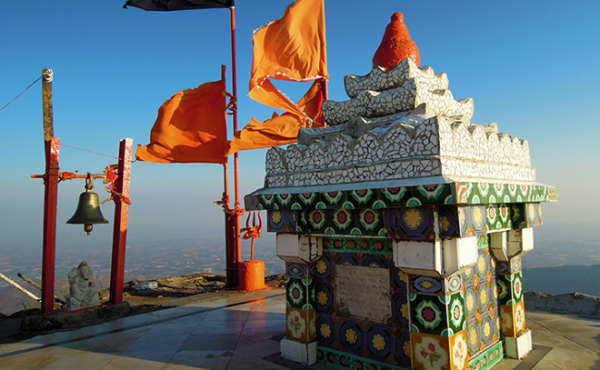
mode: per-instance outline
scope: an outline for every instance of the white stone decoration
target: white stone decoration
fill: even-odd
[[[455,101],[448,87],[449,82],[445,73],[435,74],[430,67],[417,67],[411,59],[405,59],[398,66],[385,70],[377,67],[365,76],[345,76],[345,86],[351,100],[344,102],[325,101],[323,106],[324,118],[329,127],[320,129],[304,128],[299,130],[298,143],[289,145],[287,149],[276,147],[267,151],[265,186],[271,188],[334,185],[443,176],[455,181],[475,181],[531,183],[535,181],[535,169],[531,166],[529,142],[497,131],[497,124],[477,125],[470,122],[475,107],[471,98]]]
[[[530,352],[533,348],[533,344],[531,331],[528,329],[524,329],[516,335],[518,337],[505,337],[506,355],[508,358],[521,359]]]
[[[474,265],[477,261],[478,256],[477,237],[474,236],[470,237],[458,238],[430,241],[394,241],[393,245],[394,257],[394,262],[397,267],[408,273],[427,276],[442,277],[446,277],[455,273],[464,268]]]
[[[84,260],[78,266],[73,268],[68,274],[68,278],[70,286],[69,291],[69,295],[67,298],[67,303],[65,307],[65,311],[70,312],[96,307],[100,305],[98,292],[95,289],[95,285],[92,280],[93,274],[92,270]]]
[[[322,256],[323,250],[322,237],[294,234],[278,233],[276,239],[276,250],[279,257],[289,263],[311,263]]]
[[[288,338],[283,338],[280,342],[280,349],[282,358],[304,364],[310,366],[316,363],[317,357],[317,341],[309,342],[308,343],[290,339]]]
[[[513,229],[506,231],[490,233],[490,244],[491,250],[497,260],[504,261],[508,261],[516,256],[521,256],[531,252],[534,248],[534,237],[533,228],[529,228],[517,229]]]

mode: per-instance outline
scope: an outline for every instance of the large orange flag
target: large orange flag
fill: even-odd
[[[298,104],[291,101],[270,82],[269,78],[297,82],[328,79],[326,53],[324,0],[297,0],[288,7],[283,17],[258,30],[253,36],[254,54],[249,96],[255,100],[272,107],[284,110],[288,113],[277,115],[263,123],[253,118],[243,130],[234,134],[234,140],[229,143],[228,155],[242,150],[262,148],[287,144],[296,141],[299,127],[319,127],[324,125],[321,113],[321,106],[324,96],[324,83],[316,81]]]
[[[143,161],[159,163],[227,163],[225,152],[227,148],[225,79],[219,81],[205,83],[194,89],[183,90],[175,94],[160,107],[157,119],[151,131],[150,142],[147,146],[139,146],[136,152],[136,159]]]

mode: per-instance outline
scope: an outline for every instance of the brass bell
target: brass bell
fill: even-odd
[[[105,224],[109,222],[102,215],[99,205],[99,197],[93,190],[93,178],[91,173],[87,173],[86,184],[85,186],[86,192],[81,193],[75,214],[65,223],[70,224],[84,224],[84,231],[89,235],[93,228],[92,224]]]

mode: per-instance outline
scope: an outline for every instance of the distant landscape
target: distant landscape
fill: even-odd
[[[553,235],[553,228],[545,225],[535,230],[535,250],[523,257],[524,290],[555,294],[560,294],[576,292],[592,295],[600,296],[600,286],[597,282],[600,276],[600,236],[593,234],[583,237],[581,233],[574,233],[575,238],[569,235]],[[143,280],[205,272],[225,275],[225,254],[223,242],[219,237],[192,241],[173,238],[169,240],[134,243],[127,246],[125,281],[136,279]],[[111,246],[99,245],[93,247],[69,246],[61,245],[57,250],[56,263],[57,293],[67,289],[66,276],[71,269],[84,260],[93,268],[97,289],[103,289],[109,286]],[[19,272],[36,281],[41,281],[41,246],[22,246],[14,249],[3,248],[0,254],[0,272],[6,275],[36,294],[40,293],[16,276]],[[262,237],[256,241],[255,259],[265,261],[265,275],[280,274],[285,272],[285,263],[276,255],[275,234],[264,232]],[[37,303],[0,279],[0,312],[7,315],[24,308],[37,307]],[[250,243],[246,240],[242,247],[242,260],[248,260],[250,255]]]
[[[225,248],[220,238],[210,238],[194,241],[177,240],[175,236],[170,240],[148,242],[128,245],[126,255],[125,281],[156,279],[162,277],[178,276],[202,272],[225,275]],[[63,245],[57,246],[56,257],[56,279],[55,290],[59,293],[68,290],[66,275],[84,259],[93,270],[96,288],[100,290],[108,287],[110,283],[111,247],[99,244],[93,247],[69,246]],[[0,254],[0,272],[7,276],[38,296],[40,292],[16,276],[19,272],[37,282],[41,282],[41,265],[42,255],[41,246],[22,246],[14,249],[2,250]],[[265,275],[282,274],[286,264],[276,255],[275,244],[275,234],[264,233],[255,243],[255,259],[265,262]],[[0,278],[0,313],[7,315],[25,308],[39,307],[38,303],[4,281]],[[248,260],[250,256],[250,241],[242,241],[242,260]]]

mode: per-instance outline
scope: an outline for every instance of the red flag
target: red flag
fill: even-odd
[[[178,92],[160,107],[157,119],[152,129],[150,137],[150,144],[138,147],[136,154],[137,160],[159,163],[227,163],[227,159],[224,154],[227,148],[225,79],[219,81],[206,83],[194,89],[189,89]]]

